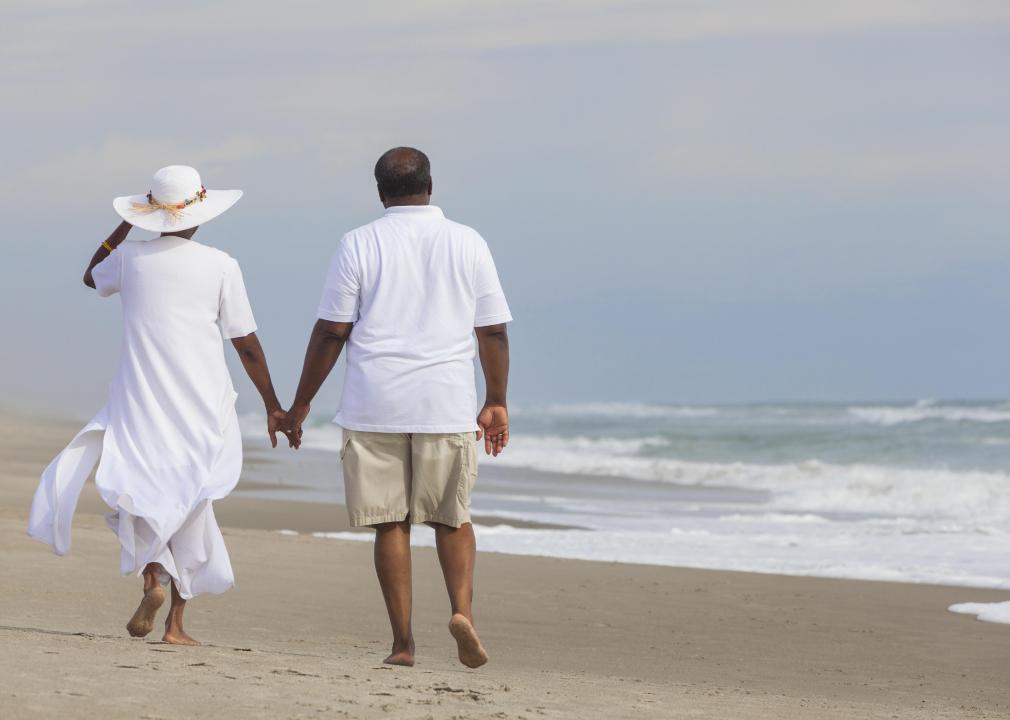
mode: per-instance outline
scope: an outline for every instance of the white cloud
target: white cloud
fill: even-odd
[[[47,3],[25,0],[4,3],[8,34],[0,55],[6,62],[19,57],[94,48],[100,40],[126,44],[147,42],[152,38],[167,39],[214,35],[263,35],[265,53],[286,34],[366,34],[373,48],[390,50],[421,49],[436,51],[501,49],[513,47],[632,42],[656,42],[726,37],[839,33],[882,27],[970,23],[1010,22],[1010,3],[994,0],[780,0],[663,1],[581,0],[574,2],[546,2],[539,0],[472,2],[465,0],[402,0],[393,3],[327,2],[319,0],[288,0],[281,9],[275,2],[242,2],[238,0],[124,7],[123,3],[72,1]]]
[[[231,164],[265,156],[272,150],[269,145],[249,135],[236,135],[217,142],[207,141],[193,145],[188,137],[178,139],[113,136],[100,143],[86,145],[69,152],[55,155],[28,166],[19,175],[8,181],[5,193],[15,188],[62,196],[69,207],[74,207],[83,182],[90,189],[97,187],[109,188],[113,193],[125,194],[143,192],[150,174],[167,164],[188,164],[198,168],[205,177],[211,177],[215,171],[224,170]],[[129,182],[135,183],[134,187],[124,187]]]
[[[779,148],[748,144],[733,146],[692,142],[646,158],[647,175],[686,186],[720,188],[723,192],[771,184],[780,191],[790,187],[802,190],[805,195],[851,191],[865,193],[887,188],[936,188],[953,182],[970,181],[978,182],[981,178],[1000,178],[1004,187],[1010,180],[1010,151],[1004,148],[974,147],[965,148],[951,147],[919,148],[865,147],[855,150],[828,147],[810,148]]]

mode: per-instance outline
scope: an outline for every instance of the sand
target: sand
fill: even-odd
[[[0,418],[0,545],[4,554],[0,587],[0,717],[9,718],[231,718],[1010,718],[1010,626],[983,623],[945,609],[957,601],[1007,601],[1009,593],[951,587],[790,577],[487,554],[478,556],[476,621],[492,661],[476,671],[460,665],[447,626],[450,617],[433,551],[415,550],[415,629],[418,651],[416,668],[382,666],[388,647],[388,630],[367,543],[277,534],[276,529],[339,530],[342,508],[232,497],[218,505],[239,583],[225,595],[198,597],[187,611],[187,630],[206,645],[183,648],[129,637],[124,627],[140,599],[140,579],[119,577],[116,539],[105,527],[91,487],[76,519],[72,553],[61,559],[24,534],[28,506],[40,469],[77,429],[76,423]]]

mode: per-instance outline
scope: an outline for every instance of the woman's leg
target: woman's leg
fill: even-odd
[[[139,606],[127,625],[127,629],[131,636],[138,637],[145,637],[153,630],[155,617],[158,610],[165,601],[165,593],[160,582],[161,575],[164,571],[160,563],[149,563],[145,568],[143,573],[144,583],[144,594]]]
[[[171,604],[165,626],[164,642],[183,645],[200,645],[200,643],[189,636],[183,628],[183,614],[187,601],[181,597],[173,580],[171,584]]]

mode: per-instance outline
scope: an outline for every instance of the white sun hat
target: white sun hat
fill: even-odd
[[[229,209],[243,194],[241,190],[207,190],[203,185],[199,174],[192,166],[172,165],[160,169],[154,174],[148,194],[118,197],[113,200],[113,206],[117,214],[132,225],[144,230],[161,233],[185,230],[205,223]]]

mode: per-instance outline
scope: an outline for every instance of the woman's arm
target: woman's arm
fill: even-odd
[[[233,338],[232,343],[238,353],[246,373],[260,394],[263,400],[267,416],[268,430],[272,447],[276,447],[276,436],[286,415],[279,402],[274,389],[263,349],[255,333],[251,333],[243,337]]]
[[[84,284],[94,290],[96,286],[92,274],[93,268],[106,258],[110,253],[124,241],[132,226],[129,222],[123,221],[110,235],[98,249],[94,254],[84,274],[83,279]],[[109,250],[110,246],[113,250]]]

